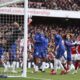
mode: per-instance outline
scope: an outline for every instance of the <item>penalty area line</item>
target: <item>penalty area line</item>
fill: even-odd
[[[26,78],[30,79],[41,80],[52,80],[50,79],[40,78],[28,77]]]

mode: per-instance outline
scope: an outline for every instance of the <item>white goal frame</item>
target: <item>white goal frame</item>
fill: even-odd
[[[28,58],[27,53],[27,47],[28,43],[27,45],[28,39],[28,0],[25,0],[24,4],[25,4],[24,17],[24,47],[23,60],[23,65],[24,63],[23,70],[23,76],[21,77],[27,77],[27,56]]]
[[[8,2],[4,3],[0,3],[0,7],[3,7],[9,5],[16,3],[23,2],[25,0],[15,0]]]
[[[23,71],[21,75],[19,76],[5,76],[8,77],[22,77],[26,78],[27,76],[27,48],[28,34],[28,0],[14,0],[14,1],[1,4],[0,3],[0,7],[4,7],[11,4],[22,2],[24,1],[24,45],[23,58]]]

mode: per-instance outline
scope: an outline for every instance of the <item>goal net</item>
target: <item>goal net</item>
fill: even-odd
[[[28,36],[27,31],[27,14],[26,16],[25,15],[21,14],[20,16],[20,14],[16,14],[15,15],[11,12],[9,15],[8,12],[5,14],[6,13],[0,14],[0,77],[26,77],[27,60],[27,34]],[[14,8],[16,7],[13,8],[13,7],[9,8],[10,7],[6,8],[4,7],[7,7],[5,6],[10,5],[14,3],[18,3],[23,1],[21,0],[0,0],[0,9],[4,9],[5,8],[5,10],[7,9],[8,10],[12,8],[15,9],[12,11],[15,11],[15,13],[17,12],[14,10],[18,7]],[[27,7],[27,5],[28,1],[26,1],[28,0],[24,1],[26,5],[26,9]],[[27,9],[24,11],[27,12]],[[25,17],[25,18],[24,19],[24,15]],[[26,25],[25,23],[26,21]]]
[[[2,7],[9,5],[16,3],[23,2],[25,0],[0,0],[0,7],[1,7],[4,6]]]

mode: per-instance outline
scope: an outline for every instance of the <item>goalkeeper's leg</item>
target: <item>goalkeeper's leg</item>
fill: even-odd
[[[16,69],[17,61],[16,63],[16,59],[13,55],[11,62],[12,64],[11,65],[12,71],[13,73],[17,73]]]
[[[9,58],[9,53],[8,52],[4,52],[2,56],[1,55],[1,60],[4,68],[4,72],[7,72],[10,67]]]

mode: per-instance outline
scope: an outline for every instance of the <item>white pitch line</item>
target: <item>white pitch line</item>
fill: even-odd
[[[37,80],[52,80],[50,79],[40,78],[28,77],[26,78],[32,79],[30,78]]]
[[[27,78],[30,79],[41,80],[53,80],[51,79],[39,78],[30,77],[26,77],[27,80]],[[17,76],[8,76],[8,78],[20,78],[18,77],[23,78],[25,77]]]

